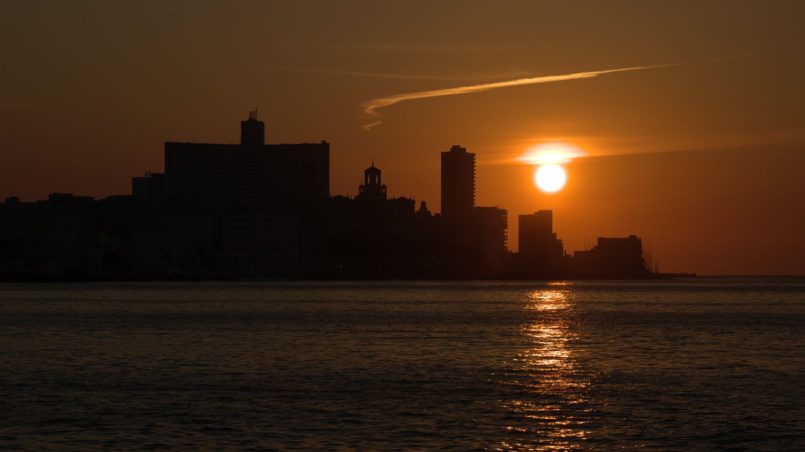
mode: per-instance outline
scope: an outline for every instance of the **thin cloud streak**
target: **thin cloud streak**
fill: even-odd
[[[603,75],[621,72],[635,71],[680,66],[681,63],[630,67],[556,75],[542,76],[495,82],[450,88],[417,92],[399,94],[370,100],[362,104],[364,112],[367,116],[377,118],[381,116],[377,110],[405,101],[429,98],[482,92],[497,89],[518,86],[558,82],[563,81],[594,78]],[[369,130],[383,122],[378,121],[365,125],[364,129]]]

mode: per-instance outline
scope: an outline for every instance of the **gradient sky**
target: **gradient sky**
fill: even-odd
[[[328,140],[331,144],[331,193],[355,195],[363,170],[374,158],[392,195],[414,197],[439,211],[439,152],[459,143],[477,154],[477,204],[508,208],[510,247],[516,250],[516,216],[540,209],[554,209],[555,229],[571,252],[593,244],[596,237],[636,234],[644,238],[664,271],[688,271],[703,274],[805,274],[805,3],[801,1],[567,1],[286,1],[0,1],[0,197],[15,195],[31,201],[56,191],[102,196],[129,192],[131,176],[163,169],[163,141],[237,142],[239,122],[256,106],[272,143]],[[558,140],[581,147],[589,156],[568,164],[568,187],[555,196],[538,192],[532,182],[533,168],[516,161],[531,145]],[[366,102],[390,96],[534,77],[667,64],[675,66],[605,74],[592,78],[507,87],[481,92],[409,100],[378,109],[378,118],[365,113]]]

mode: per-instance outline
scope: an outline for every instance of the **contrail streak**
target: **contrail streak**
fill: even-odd
[[[581,79],[595,78],[601,75],[622,72],[654,69],[667,67],[680,66],[680,63],[658,65],[640,66],[556,75],[541,76],[496,82],[417,92],[399,94],[373,99],[362,104],[364,112],[368,116],[377,118],[381,116],[377,110],[405,101],[435,97],[448,96],[480,92],[503,88],[526,85],[539,84]],[[378,120],[364,126],[368,130],[382,123]]]

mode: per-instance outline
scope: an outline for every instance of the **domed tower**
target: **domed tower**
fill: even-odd
[[[359,186],[359,192],[356,199],[370,199],[383,200],[387,199],[386,185],[382,185],[381,177],[382,171],[375,166],[373,161],[372,165],[364,171],[364,184]]]

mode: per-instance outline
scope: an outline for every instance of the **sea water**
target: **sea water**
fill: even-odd
[[[805,278],[718,278],[659,281],[545,282],[239,283],[45,284],[0,284],[0,449],[111,449],[152,448],[209,449],[485,449],[489,450],[676,449],[805,450]]]

